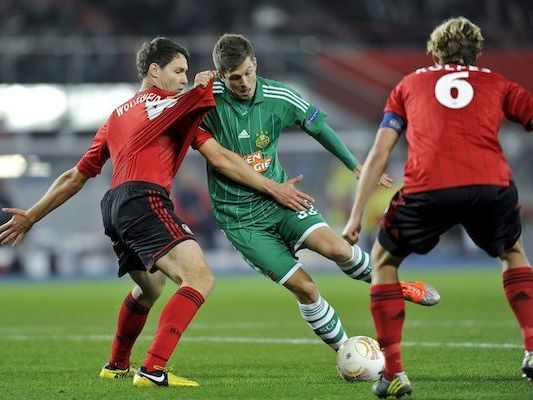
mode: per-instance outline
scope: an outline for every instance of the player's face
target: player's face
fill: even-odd
[[[220,76],[226,86],[235,98],[242,100],[249,100],[253,98],[256,88],[256,71],[257,63],[255,57],[253,60],[248,56],[242,64],[230,71],[221,73]]]
[[[173,93],[180,93],[188,82],[187,75],[188,66],[187,59],[179,52],[176,57],[163,68],[158,67],[158,76],[157,83],[159,84],[160,88]]]

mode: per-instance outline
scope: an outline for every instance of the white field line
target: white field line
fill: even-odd
[[[484,320],[440,320],[436,321],[426,320],[411,320],[407,319],[405,327],[427,327],[431,328],[440,327],[475,327],[512,326],[516,326],[516,321],[511,319],[507,320],[494,321]],[[280,328],[280,323],[272,322],[243,322],[211,323],[195,322],[188,328],[188,332],[195,331],[222,329],[237,329],[242,330],[267,329],[271,328],[276,329]],[[72,327],[60,326],[27,325],[25,326],[0,326],[0,337],[4,335],[23,333],[62,334]],[[361,327],[373,327],[372,321],[364,321],[355,323],[344,323],[345,326],[351,330],[355,330],[354,326]],[[97,331],[113,329],[115,326],[103,325],[83,326],[83,330]],[[282,327],[301,327],[303,322],[297,318],[293,322],[289,323],[284,322]]]
[[[323,344],[320,340],[316,339],[294,338],[272,338],[250,337],[214,336],[185,336],[182,340],[192,342],[202,342],[238,344],[271,344],[294,345],[312,345]],[[108,342],[112,340],[114,336],[107,334],[71,335],[67,334],[63,335],[51,334],[53,335],[29,335],[16,334],[0,337],[0,341],[25,341],[44,340],[71,341],[75,342],[82,341],[103,341]],[[402,345],[406,347],[423,347],[470,348],[523,349],[522,345],[515,343],[460,342],[428,342],[406,341]],[[154,337],[146,335],[142,335],[139,340],[151,341]]]

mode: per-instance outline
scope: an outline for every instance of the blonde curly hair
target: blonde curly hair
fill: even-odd
[[[435,28],[427,42],[427,53],[433,56],[435,60],[438,64],[456,63],[470,65],[474,64],[481,53],[482,46],[484,39],[479,27],[466,18],[461,16],[461,17],[452,18],[445,21],[440,25]]]

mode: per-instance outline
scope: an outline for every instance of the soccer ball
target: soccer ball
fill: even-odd
[[[357,336],[348,338],[337,351],[337,369],[341,377],[347,381],[372,381],[378,379],[385,366],[385,359],[383,354],[380,349],[379,343],[375,340],[366,336]]]

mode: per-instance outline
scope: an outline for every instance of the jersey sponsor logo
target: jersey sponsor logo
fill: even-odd
[[[270,143],[270,139],[268,135],[268,131],[261,131],[256,134],[256,146],[261,149],[263,149]]]
[[[247,133],[246,129],[243,129],[238,136],[238,139],[245,139],[250,138],[250,136],[248,132]]]
[[[162,99],[158,94],[154,93],[145,93],[135,97],[126,103],[125,103],[120,106],[115,110],[119,118],[126,112],[130,110],[135,106],[142,103],[153,101],[158,101]]]
[[[148,118],[148,119],[152,120],[156,118],[167,108],[173,107],[177,103],[178,99],[176,98],[165,98],[167,99],[152,101],[146,101],[145,106]]]
[[[307,126],[312,124],[318,116],[320,112],[320,108],[316,106],[309,118],[305,120],[305,125]]]
[[[272,162],[272,157],[265,158],[261,150],[256,152],[248,154],[242,156],[243,160],[248,164],[256,171],[261,173],[267,170],[270,166]]]

